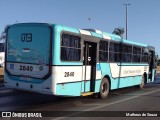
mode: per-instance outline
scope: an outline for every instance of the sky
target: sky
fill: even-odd
[[[128,39],[133,41],[142,43],[150,45],[156,47],[156,52],[160,55],[160,35],[159,31],[160,27],[160,0],[0,0],[0,33],[2,33],[6,25],[10,25],[15,23],[36,22],[44,23],[59,24],[72,27],[84,29],[86,28],[97,29],[105,32],[112,33],[115,28],[119,27],[126,28],[126,11],[124,4],[129,3],[128,10]],[[124,36],[125,39],[125,33]]]

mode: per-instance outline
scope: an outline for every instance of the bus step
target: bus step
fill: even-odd
[[[86,96],[91,95],[95,92],[84,92],[86,93],[81,93],[81,96]]]

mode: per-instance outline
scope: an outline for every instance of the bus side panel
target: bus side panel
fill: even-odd
[[[134,76],[132,77],[133,76],[129,77],[119,78],[114,79],[118,81],[117,87],[118,85],[118,88],[120,88],[132,86],[141,84],[141,82],[142,76]]]
[[[82,61],[76,62],[70,61],[72,62],[65,61],[61,61],[61,35],[63,31],[67,31],[77,33],[79,33],[80,32],[76,29],[64,26],[63,27],[60,25],[55,25],[53,26],[52,26],[54,30],[53,33],[54,34],[53,39],[53,47],[52,51],[53,61],[53,66],[57,67],[56,68],[56,69],[52,71],[54,75],[53,74],[54,78],[55,90],[54,89],[56,95],[69,96],[80,96],[82,84]]]
[[[60,46],[61,36],[61,31],[63,30],[62,26],[58,25],[51,26],[53,27],[53,33],[51,34],[55,35],[51,38],[53,38],[52,42],[53,40],[52,44],[53,48],[52,46],[52,57],[53,55],[52,60],[52,64],[55,65],[61,65],[60,56],[61,55],[60,52],[60,48],[61,44]]]
[[[100,63],[100,65],[102,73],[102,78],[106,75],[108,75],[110,78],[111,86],[111,90],[114,89],[116,89],[130,86],[139,85],[141,82],[142,77],[144,73],[145,72],[149,70],[148,66],[145,66],[148,64],[142,64],[138,65],[137,63],[137,65],[125,64],[109,63]],[[97,88],[96,88],[97,90],[99,89]],[[121,64],[121,68],[120,66]]]
[[[76,82],[72,83],[58,83],[56,86],[56,95],[67,96],[80,96],[81,86],[81,82]]]
[[[100,63],[97,63],[96,68],[96,75],[95,88],[95,92],[94,90],[95,93],[100,92],[100,87],[102,76],[101,67]]]
[[[100,92],[100,87],[101,79],[98,80],[98,78],[95,82],[95,93]]]
[[[114,81],[117,81],[117,88],[121,88],[131,86],[137,85],[141,84],[142,77],[145,72],[148,71],[149,67],[148,69],[148,66],[145,66],[148,64],[134,64],[136,65],[132,64],[123,63],[119,64],[115,63],[110,63],[111,73],[112,77],[116,80]]]
[[[154,82],[155,73],[155,69],[152,69],[152,74],[153,72],[152,79],[150,82]]]
[[[134,85],[138,85],[141,84],[142,76],[136,76],[132,78],[134,79]]]
[[[125,78],[120,78],[118,81],[118,88],[121,88],[130,86],[134,85],[134,78],[132,77],[123,77]]]
[[[111,81],[110,80],[111,84],[110,89],[112,90],[113,89],[117,89],[118,88],[117,83],[118,85],[118,80],[115,80],[112,76],[109,63],[100,63],[101,70],[102,74],[102,78],[106,75],[108,75],[109,76]]]
[[[62,95],[75,96],[80,96],[82,84],[82,66],[55,66],[56,69],[52,72],[58,77],[54,78],[55,79],[56,89],[56,95],[60,95],[64,96]]]
[[[86,80],[85,82],[83,79],[81,89],[81,93],[85,92],[89,92],[90,90],[90,82],[91,84],[90,80]]]
[[[56,91],[55,78],[57,76],[51,75],[46,81],[45,79],[42,85],[42,89],[44,94],[47,94],[56,95]]]
[[[52,47],[53,45],[52,50],[52,56],[55,56],[52,58],[53,62],[52,60],[53,65],[75,65],[79,64],[77,65],[82,65],[82,62],[77,62],[76,64],[73,62],[65,62],[63,61],[62,63],[61,58],[61,35],[63,31],[76,33],[79,34],[79,31],[77,29],[69,27],[63,26],[63,27],[60,25],[54,25],[52,26],[53,30],[53,36],[54,34],[53,38]]]

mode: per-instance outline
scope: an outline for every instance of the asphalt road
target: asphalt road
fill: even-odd
[[[138,111],[137,115],[142,115],[141,112],[146,111],[143,113],[148,114],[149,111],[152,115],[156,115],[160,116],[160,75],[159,73],[156,77],[155,82],[150,84],[146,84],[144,89],[140,89],[136,87],[125,88],[111,91],[107,99],[105,99],[95,98],[91,96],[87,97],[57,97],[49,95],[46,95],[28,92],[12,90],[13,89],[8,89],[3,86],[3,83],[0,83],[0,111],[33,111],[45,113],[43,112],[48,111],[47,113],[49,117],[45,117],[41,118],[42,119],[48,119],[52,120],[57,119],[55,120],[65,119],[69,120],[71,119],[75,119],[75,117],[69,117],[72,116],[76,116],[76,119],[90,119],[94,120],[99,119],[103,119],[103,117],[109,117],[112,119],[128,118],[129,117],[124,117],[128,112],[129,114],[137,112]],[[4,120],[8,120],[8,118],[0,118],[0,119]],[[158,119],[158,117],[153,117],[154,119]],[[144,116],[139,119],[144,119]],[[18,119],[16,118],[11,118],[11,120],[14,119]],[[100,116],[100,118],[99,118],[95,116]],[[148,119],[152,117],[147,117]],[[40,118],[36,119],[39,120]],[[97,111],[102,111],[100,112]]]

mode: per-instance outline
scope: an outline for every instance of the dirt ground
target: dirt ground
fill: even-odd
[[[159,71],[160,73],[160,66],[157,66],[157,71]]]
[[[0,75],[4,75],[4,68],[0,68]]]

